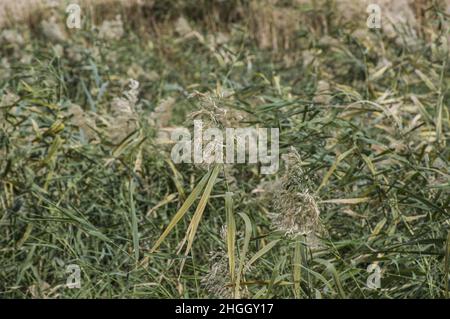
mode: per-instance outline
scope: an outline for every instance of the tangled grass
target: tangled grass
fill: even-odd
[[[360,21],[350,21],[335,11],[336,2],[323,0],[318,8],[303,1],[259,7],[255,1],[214,2],[195,12],[190,1],[161,1],[155,4],[111,8],[104,20],[87,14],[79,31],[64,28],[64,12],[56,9],[38,14],[26,24],[9,24],[0,34],[0,296],[6,298],[192,298],[196,297],[303,298],[448,298],[450,237],[449,130],[449,16],[436,0],[425,5],[419,26],[392,24],[390,31],[365,29],[365,10]],[[276,175],[260,175],[257,165],[218,165],[207,168],[186,164],[173,164],[170,159],[170,132],[175,126],[189,125],[192,115],[206,114],[220,125],[279,127],[282,166]],[[80,265],[81,289],[66,288],[66,265]],[[377,264],[382,272],[380,289],[367,288],[368,265]],[[284,24],[300,15],[305,24],[290,24],[288,29],[273,20],[286,11],[291,12]]]

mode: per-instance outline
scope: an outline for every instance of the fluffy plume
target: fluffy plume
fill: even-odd
[[[52,42],[63,42],[66,40],[67,36],[63,30],[60,24],[57,23],[56,18],[53,16],[48,19],[49,20],[44,20],[41,22],[41,26],[42,32],[46,38]]]
[[[299,157],[297,153],[290,153],[285,159],[285,163],[287,167],[285,173],[276,184],[270,193],[273,194],[272,201],[273,212],[269,215],[275,228],[291,238],[295,238],[301,236],[305,236],[308,238],[313,238],[322,231],[320,220],[320,211],[317,203],[318,199],[313,193],[311,189],[313,184],[305,175],[301,167]]]
[[[126,137],[134,131],[138,126],[138,116],[136,112],[136,104],[138,99],[139,87],[139,82],[130,78],[129,83],[129,89],[124,92],[122,97],[114,98],[111,105],[111,115],[110,122],[114,123],[109,126],[109,137],[112,142],[116,144],[121,142]]]
[[[211,256],[211,265],[208,273],[202,278],[201,283],[208,292],[218,298],[222,298],[227,299],[233,297],[233,289],[230,283],[230,274],[229,270],[228,261],[224,253],[219,252]]]
[[[117,15],[115,19],[116,20],[105,20],[102,24],[99,29],[99,38],[107,40],[116,40],[120,39],[123,35],[124,34],[123,23],[120,15]]]

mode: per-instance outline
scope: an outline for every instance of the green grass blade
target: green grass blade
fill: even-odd
[[[227,251],[229,263],[229,266],[231,281],[233,284],[235,281],[235,249],[236,231],[236,227],[233,209],[233,205],[232,192],[227,192],[225,196],[226,223],[227,227]]]
[[[245,258],[247,253],[251,236],[252,232],[252,226],[251,221],[247,214],[243,213],[239,213],[239,214],[244,221],[245,225],[245,234],[243,246],[239,256],[239,269],[237,275],[235,286],[235,296],[236,298],[240,298],[240,281],[243,274]]]
[[[281,239],[277,239],[272,241],[259,250],[246,264],[245,268],[244,269],[248,270],[249,268],[254,262],[265,254],[273,248]]]
[[[184,255],[188,255],[190,250],[191,250],[194,238],[199,224],[205,208],[210,196],[213,187],[217,178],[220,169],[220,165],[216,165],[212,171],[209,179],[205,189],[194,214],[190,224],[188,228],[186,236],[183,242],[187,241],[186,249]],[[184,259],[183,262],[184,265]]]
[[[449,273],[450,253],[450,232],[448,232],[447,241],[446,241],[444,266],[445,272],[444,282],[445,288],[445,296],[448,300],[449,298]]]
[[[165,230],[156,242],[152,248],[150,252],[153,253],[160,245],[168,235],[170,232],[182,218],[187,212],[194,202],[198,197],[203,189],[211,174],[212,173],[208,172],[203,177],[200,182],[199,182],[178,211],[172,219],[169,224]]]
[[[136,263],[138,262],[139,258],[139,243],[138,222],[135,206],[133,194],[134,194],[135,184],[133,180],[132,179],[129,183],[129,199],[130,203],[131,223],[131,228],[133,245],[134,255]]]
[[[293,262],[293,270],[294,290],[294,294],[296,298],[300,298],[301,296],[301,285],[300,287],[301,281],[301,242],[298,240],[295,244]]]
[[[316,192],[318,193],[328,182],[329,179],[341,161],[355,150],[355,147],[354,147],[349,150],[339,155],[335,162],[333,164],[325,175],[321,183]]]

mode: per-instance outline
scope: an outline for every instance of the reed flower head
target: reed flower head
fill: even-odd
[[[23,45],[24,44],[24,40],[21,34],[15,30],[11,29],[4,29],[0,34],[0,43],[2,46],[5,45],[10,45],[15,47],[19,47]]]
[[[216,128],[220,130],[223,130],[227,128],[236,128],[242,126],[241,122],[245,119],[245,113],[234,109],[228,106],[229,102],[233,99],[233,92],[227,90],[217,89],[216,91],[212,92],[201,93],[196,91],[188,97],[191,98],[195,98],[198,102],[198,109],[188,115],[188,125],[193,123],[195,128],[195,120],[201,120],[201,129],[204,130],[211,128]],[[202,145],[201,149],[204,150],[204,154],[205,161],[200,164],[196,164],[197,167],[204,169],[209,169],[211,164],[218,153],[224,154],[225,144],[224,139],[217,139],[207,140],[197,136],[198,140],[194,140],[194,143],[198,143]]]
[[[41,28],[43,33],[46,38],[52,42],[58,43],[59,42],[63,42],[67,39],[67,35],[63,30],[61,26],[57,21],[55,16],[51,16],[48,20],[43,20],[41,23]]]
[[[282,189],[275,193],[274,206],[276,213],[272,214],[272,222],[275,227],[286,235],[293,237],[304,235],[309,235],[315,233],[319,227],[319,219],[320,213],[315,196],[311,195],[308,190],[301,192],[294,192],[284,189]]]
[[[117,15],[115,19],[116,20],[105,20],[102,24],[99,29],[99,37],[100,39],[109,40],[116,40],[120,39],[123,35],[124,34],[123,23],[120,15]]]
[[[199,109],[193,113],[189,114],[189,118],[194,119],[202,119],[204,124],[205,128],[212,127],[217,127],[222,128],[233,127],[233,128],[242,126],[242,121],[246,120],[248,116],[243,112],[225,105],[234,98],[232,98],[233,92],[226,90],[221,90],[213,93],[209,92],[205,93],[195,92],[189,96],[198,98],[199,102]]]
[[[318,197],[312,193],[313,183],[305,174],[301,166],[301,162],[299,156],[295,151],[285,156],[286,172],[276,184],[273,191],[272,204],[273,211],[269,216],[275,228],[291,238],[295,238],[299,236],[314,236],[322,231],[320,220],[320,211],[317,203]]]
[[[129,88],[123,93],[123,97],[117,97],[113,99],[111,106],[111,122],[114,122],[109,128],[109,136],[111,141],[115,143],[119,143],[130,134],[138,128],[138,116],[136,110],[136,104],[138,100],[139,88],[139,82],[130,78],[129,83]]]
[[[220,251],[215,253],[212,253],[210,258],[211,262],[209,272],[202,278],[201,283],[204,288],[212,295],[218,298],[229,299],[234,297],[234,289],[231,283],[231,275],[229,269],[229,265],[227,256],[225,252]],[[237,264],[236,266],[235,273],[237,273],[238,269]]]

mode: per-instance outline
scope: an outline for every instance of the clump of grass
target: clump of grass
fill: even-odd
[[[120,14],[121,29],[116,19],[114,36],[99,35],[98,29],[67,30],[62,23],[64,14],[56,9],[31,21],[32,30],[11,24],[1,37],[0,86],[0,294],[4,297],[84,298],[117,297],[185,298],[222,296],[258,298],[437,298],[448,297],[449,169],[449,74],[448,48],[441,40],[448,36],[448,17],[437,4],[423,13],[423,31],[414,33],[398,28],[393,35],[366,29],[332,13],[335,3],[314,7],[284,3],[284,8],[307,16],[306,26],[295,25],[275,39],[279,25],[273,25],[274,9],[257,23],[255,14],[246,20],[240,12],[255,5],[245,1],[220,13],[221,2],[205,5],[198,15],[192,1],[158,1],[150,29],[138,29],[136,16],[148,14],[148,5],[111,8],[109,20]],[[279,127],[281,152],[285,155],[296,149],[295,161],[275,175],[262,176],[256,166],[241,165],[200,167],[170,162],[170,149],[163,146],[161,137],[176,126],[188,123],[189,114],[208,118],[214,126]],[[68,289],[65,285],[68,264],[78,264],[82,272],[82,289]],[[368,264],[377,263],[382,270],[381,289],[371,291],[366,285]],[[45,33],[41,22],[58,24],[59,34]],[[84,25],[101,27],[103,23],[88,15]],[[215,265],[210,259],[210,251],[222,251]],[[255,34],[260,24],[267,35]],[[181,15],[187,32],[178,27]]]

